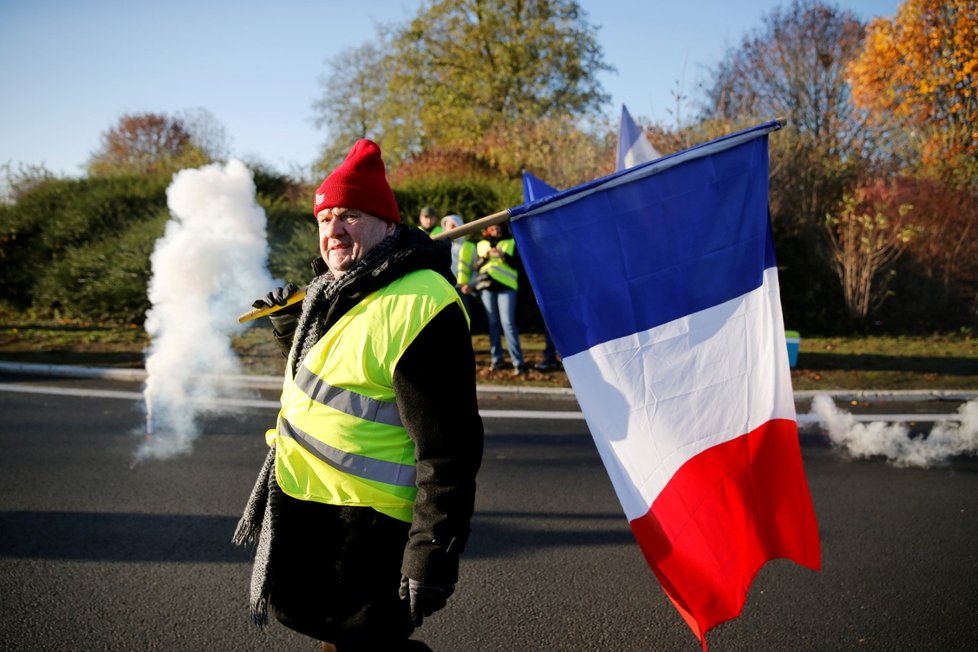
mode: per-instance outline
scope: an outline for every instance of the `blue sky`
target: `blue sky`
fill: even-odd
[[[0,163],[42,164],[58,173],[78,177],[102,136],[125,113],[163,112],[169,114],[201,107],[209,110],[228,132],[233,156],[260,161],[286,172],[310,165],[329,134],[313,125],[312,104],[321,93],[318,80],[327,72],[326,60],[345,48],[356,48],[375,35],[376,23],[402,22],[415,13],[419,2],[406,0],[274,0],[214,0],[0,0]],[[623,102],[633,115],[674,123],[672,94],[678,87],[692,97],[707,68],[714,65],[750,31],[762,28],[762,17],[790,0],[580,0],[591,24],[601,27],[598,33],[606,61],[618,70],[600,78],[611,99],[607,114],[616,117]],[[860,18],[895,15],[899,0],[839,0],[835,5],[852,10]]]

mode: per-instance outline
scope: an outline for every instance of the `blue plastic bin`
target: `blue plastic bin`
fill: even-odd
[[[789,368],[795,368],[797,364],[798,354],[800,342],[800,335],[798,331],[786,330],[785,333],[787,345],[789,364]]]

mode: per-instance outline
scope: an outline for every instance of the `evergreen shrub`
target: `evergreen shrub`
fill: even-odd
[[[114,177],[82,179],[52,179],[41,184],[22,195],[14,204],[0,207],[0,275],[4,280],[4,300],[18,309],[34,307],[41,314],[55,309],[80,317],[95,318],[80,306],[66,305],[91,291],[93,278],[113,278],[117,273],[112,267],[118,258],[130,273],[139,268],[131,260],[143,255],[159,235],[156,230],[161,210],[165,212],[165,191],[169,177]],[[84,261],[91,255],[95,260]]]

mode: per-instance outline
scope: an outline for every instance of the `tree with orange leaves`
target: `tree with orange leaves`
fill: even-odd
[[[91,176],[106,176],[152,174],[171,174],[180,169],[200,166],[227,157],[227,138],[222,127],[208,110],[199,108],[181,112],[174,116],[154,113],[132,114],[123,115],[115,126],[102,134],[102,145],[91,156],[86,168]]]
[[[975,187],[978,183],[978,3],[974,0],[905,0],[892,20],[877,18],[869,25],[862,53],[848,68],[853,100],[857,106],[866,110],[877,124],[890,129],[896,143],[905,145],[909,166],[960,187]]]

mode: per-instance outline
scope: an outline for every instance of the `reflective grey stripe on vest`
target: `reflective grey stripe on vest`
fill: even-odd
[[[358,393],[329,385],[303,365],[299,365],[298,373],[295,379],[295,383],[305,394],[318,403],[325,405],[343,413],[360,418],[364,420],[397,427],[403,427],[396,404],[371,398]]]
[[[517,272],[513,270],[500,267],[501,266],[495,266],[490,268],[490,275],[494,272],[500,275],[510,279],[516,282],[517,280]]]
[[[416,470],[414,466],[375,459],[360,455],[343,451],[322,442],[294,426],[285,419],[279,419],[279,434],[291,437],[317,458],[336,469],[357,477],[403,487],[415,487]]]

